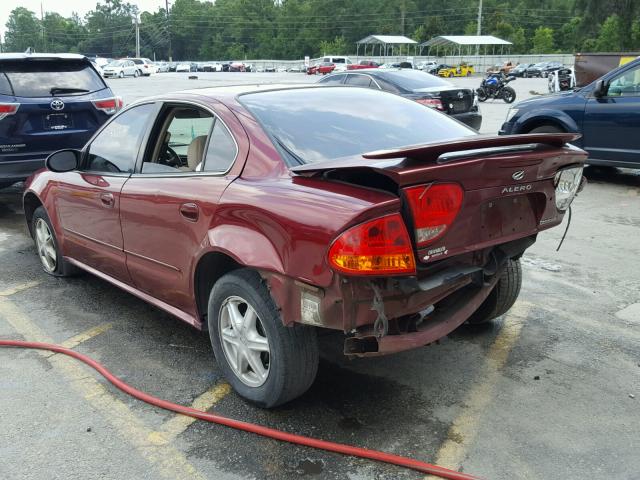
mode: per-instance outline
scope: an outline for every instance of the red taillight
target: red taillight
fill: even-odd
[[[422,98],[414,100],[416,101],[416,102],[429,107],[431,108],[435,108],[439,110],[444,110],[444,107],[440,99],[434,98]]]
[[[16,113],[20,105],[19,103],[0,103],[0,120],[1,120],[7,116],[12,115]]]
[[[391,214],[353,227],[347,230],[336,239],[330,247],[328,256],[330,265],[336,270],[346,274],[359,275],[406,275],[415,273],[415,262],[411,242],[403,220],[400,214]]]
[[[115,113],[123,107],[123,100],[119,97],[114,97],[110,98],[98,100],[95,100],[92,102],[97,109],[105,112],[110,115]]]
[[[463,190],[458,184],[448,183],[423,185],[404,189],[409,203],[414,220],[416,240],[418,247],[422,247],[431,243],[442,236],[453,222],[459,211],[463,200]]]

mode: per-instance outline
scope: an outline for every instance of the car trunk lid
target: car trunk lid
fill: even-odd
[[[535,234],[541,230],[559,224],[563,213],[557,211],[554,201],[555,189],[553,178],[556,172],[564,166],[584,163],[586,152],[566,144],[580,137],[575,134],[531,134],[513,136],[471,136],[449,141],[367,153],[361,156],[299,166],[291,169],[294,173],[305,175],[322,174],[326,177],[368,186],[366,171],[385,177],[393,182],[405,206],[403,212],[406,223],[414,225],[416,235],[418,230],[407,194],[410,187],[443,184],[459,184],[463,191],[463,198],[457,215],[444,234],[424,245],[413,238],[421,262],[429,262],[458,254],[470,252]]]

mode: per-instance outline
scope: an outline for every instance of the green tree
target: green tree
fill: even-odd
[[[622,31],[623,28],[621,18],[615,14],[607,18],[601,27],[596,43],[596,49],[599,51],[620,51],[624,49],[624,43]]]
[[[11,11],[6,25],[5,38],[5,50],[11,52],[21,52],[30,47],[37,51],[41,51],[43,46],[41,24],[35,13],[23,7],[17,7]]]
[[[553,30],[552,28],[540,26],[535,30],[532,42],[533,46],[531,52],[535,54],[546,54],[554,52],[554,45]]]
[[[323,55],[330,54],[335,54],[340,55],[348,53],[348,48],[347,43],[344,37],[340,36],[341,37],[336,37],[330,41],[320,41],[320,51]]]

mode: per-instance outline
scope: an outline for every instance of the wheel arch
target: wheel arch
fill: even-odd
[[[528,133],[533,129],[545,125],[552,125],[566,132],[579,133],[579,129],[577,124],[570,116],[563,112],[559,112],[550,114],[541,114],[538,110],[537,114],[525,117],[520,120],[516,133]]]
[[[23,199],[23,207],[27,224],[28,230],[33,238],[32,221],[33,215],[35,211],[38,207],[43,206],[43,203],[40,199],[35,193],[29,191],[24,194]]]

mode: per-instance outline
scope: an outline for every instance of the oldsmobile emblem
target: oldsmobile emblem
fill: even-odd
[[[517,181],[521,180],[524,178],[525,174],[526,173],[522,170],[518,171],[517,171],[512,174],[512,178]]]
[[[53,110],[59,111],[64,109],[65,105],[63,101],[59,99],[53,99],[50,105]]]

